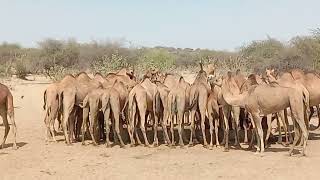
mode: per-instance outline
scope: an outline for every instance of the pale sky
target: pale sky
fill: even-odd
[[[320,0],[314,0],[219,0],[157,0],[83,0],[0,0],[0,42],[4,41],[18,43],[27,47],[37,47],[37,42],[47,38],[63,39],[74,38],[81,42],[88,42],[92,40],[125,39],[138,46],[170,46],[184,48],[204,48],[222,50],[233,50],[253,40],[265,39],[267,35],[285,42],[297,35],[307,35],[313,29],[320,27]]]

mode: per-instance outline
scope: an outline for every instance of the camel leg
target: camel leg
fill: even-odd
[[[85,134],[87,130],[88,122],[89,112],[89,108],[87,107],[83,107],[83,114],[82,118],[83,118],[82,126],[81,130],[82,128],[82,134],[81,132],[82,136],[82,145],[85,145]]]
[[[135,105],[133,106],[132,107],[131,111],[129,107],[128,113],[129,111],[128,115],[129,119],[128,121],[128,125],[127,129],[130,139],[131,143],[130,141],[131,146],[134,146],[135,144],[134,134],[135,128],[135,123],[136,111],[136,107]]]
[[[229,124],[228,120],[229,118],[230,108],[229,106],[225,106],[223,109],[224,118],[225,134],[224,132],[225,147],[224,151],[229,151]]]
[[[140,117],[141,119],[140,124],[140,128],[142,132],[144,138],[145,144],[146,146],[150,147],[150,145],[146,135],[146,130],[145,125],[146,115],[145,117],[146,113],[144,109],[140,110],[142,109],[139,109],[140,113]]]
[[[219,143],[218,131],[219,123],[219,118],[215,118],[215,122],[214,126],[215,130],[215,135],[216,141],[215,141],[217,148],[220,144]]]
[[[257,131],[258,137],[259,135],[258,143],[258,147],[260,150],[260,154],[263,155],[264,151],[264,145],[263,132],[261,122],[261,120],[259,116],[259,113],[254,113],[256,114],[252,114],[253,120],[254,120]]]
[[[90,124],[89,131],[92,139],[93,145],[98,145],[98,142],[97,144],[96,139],[94,135],[94,130],[97,124],[97,113],[95,112],[89,112],[91,113],[90,116]]]
[[[277,120],[278,134],[278,142],[276,143],[281,144],[282,143],[282,139],[281,126],[278,114],[277,112]]]
[[[70,130],[69,131],[70,136],[69,136],[72,143],[76,142],[75,139],[75,134],[76,128],[75,130],[76,118],[76,109],[74,108],[69,118],[69,126]]]
[[[162,128],[166,143],[169,145],[171,144],[171,142],[169,138],[169,136],[167,130],[167,125],[166,123],[169,117],[169,113],[166,111],[165,110],[161,120],[161,124]]]
[[[0,116],[1,116],[3,120],[3,124],[5,128],[5,131],[2,143],[1,142],[1,146],[0,148],[4,148],[5,143],[9,132],[10,130],[9,122],[8,122],[6,109],[4,108],[0,108]]]
[[[316,106],[317,110],[318,122],[318,127],[317,125],[316,130],[319,129],[320,125],[320,106],[318,105]]]
[[[204,147],[207,147],[208,145],[207,138],[206,140],[205,127],[205,108],[203,112],[203,110],[199,110],[201,111],[200,114],[201,118],[200,120],[202,133],[203,139]]]
[[[48,114],[48,110],[46,110],[46,114],[44,119],[45,127],[46,125],[45,134],[45,142],[48,142],[50,137],[50,126]]]
[[[245,118],[243,122],[244,134],[244,143],[247,144],[248,142],[248,125],[246,120]]]
[[[214,132],[213,118],[212,114],[207,115],[209,116],[208,119],[209,119],[210,133],[210,145],[209,145],[211,149],[213,146],[213,130]]]
[[[110,107],[107,107],[104,112],[104,117],[106,132],[106,147],[111,147],[110,138]]]
[[[285,133],[285,138],[286,140],[285,145],[291,144],[289,143],[293,140],[289,140],[288,138],[288,134],[289,132],[289,137],[292,135],[290,134],[288,129],[289,123],[288,124],[287,114],[285,110],[279,112],[280,118],[282,122]],[[281,126],[280,128],[280,134],[281,132]]]
[[[67,145],[71,145],[69,133],[67,128],[69,120],[70,114],[71,113],[73,108],[73,104],[69,106],[68,107],[64,106],[64,110],[63,119],[62,126],[65,137],[66,143]],[[70,128],[69,131],[71,130]]]
[[[153,146],[157,147],[159,144],[157,134],[158,130],[158,126],[159,116],[161,115],[155,114],[154,117],[154,122],[153,126],[154,134]]]
[[[117,135],[118,140],[120,141],[120,145],[121,147],[125,147],[125,146],[120,133],[120,124],[119,115],[120,113],[119,108],[113,108],[113,112],[114,126],[115,131]]]
[[[240,108],[238,107],[232,107],[232,111],[233,119],[232,117],[233,121],[232,121],[234,132],[235,130],[235,140],[234,145],[239,148],[241,148],[240,144],[239,143],[239,135],[238,137],[239,131],[239,122]]]
[[[284,115],[285,123],[284,127],[287,133],[286,136],[290,135],[289,136],[289,142],[291,143],[293,141],[293,137],[291,132],[288,120],[287,110],[285,109],[284,111]]]
[[[51,133],[52,138],[54,142],[57,142],[55,136],[54,124],[56,116],[56,113],[55,115],[51,113],[50,114],[47,118],[48,118],[48,123],[47,121],[49,128],[49,129]]]
[[[265,140],[265,144],[266,148],[268,146],[268,142],[271,132],[271,130],[272,126],[271,128],[272,118],[272,114],[268,114],[267,117],[267,123],[268,127],[266,136]]]
[[[191,120],[190,129],[190,135],[189,146],[193,146],[193,135],[195,135],[195,121],[194,123],[195,119],[195,115],[196,111],[195,109],[192,109],[190,115],[191,113],[191,117],[190,122]]]
[[[142,145],[142,143],[139,137],[138,132],[138,122],[140,121],[141,123],[141,116],[139,121],[137,117],[135,117],[135,122],[134,131],[137,141],[138,145]]]
[[[293,123],[294,127],[295,134],[293,144],[292,142],[292,146],[289,151],[289,156],[291,156],[294,149],[296,145],[297,144],[300,137],[300,131],[298,127],[298,123]]]
[[[174,120],[176,115],[174,114],[172,117],[171,122],[170,120],[170,125],[171,139],[171,145],[174,146],[175,145],[174,134]]]
[[[177,115],[178,125],[179,141],[179,143],[180,147],[184,147],[184,145],[182,135],[182,126],[184,113],[180,111],[178,111]]]

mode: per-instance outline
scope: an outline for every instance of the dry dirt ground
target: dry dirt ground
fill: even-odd
[[[107,149],[103,144],[95,147],[90,144],[82,147],[81,143],[77,143],[72,146],[66,146],[62,136],[57,137],[61,140],[57,143],[45,143],[44,138],[44,125],[43,121],[44,113],[42,109],[43,101],[42,95],[48,81],[43,78],[36,78],[36,81],[25,81],[13,79],[4,83],[11,86],[14,97],[15,108],[15,115],[18,128],[18,135],[17,139],[19,147],[16,151],[11,149],[12,143],[12,134],[10,133],[7,141],[7,145],[5,149],[0,149],[0,179],[93,179],[190,179],[282,179],[315,179],[319,176],[317,173],[320,168],[320,131],[311,132],[310,140],[308,141],[307,152],[308,157],[300,157],[296,154],[293,158],[288,156],[288,148],[281,145],[272,144],[263,157],[255,155],[254,152],[246,150],[244,144],[241,150],[232,149],[228,152],[223,152],[223,148],[215,148],[211,150],[206,149],[199,145],[182,149],[178,148],[172,149],[163,145],[157,148],[148,148],[140,146],[126,149],[121,149],[117,146]],[[0,137],[2,138],[4,130],[4,126],[0,125]]]

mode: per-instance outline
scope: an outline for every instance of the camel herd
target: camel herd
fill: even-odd
[[[58,121],[59,127],[64,133],[66,145],[80,140],[84,146],[88,133],[95,146],[104,138],[107,147],[111,146],[110,134],[113,134],[114,140],[122,147],[126,147],[120,129],[126,129],[128,134],[131,146],[142,143],[138,134],[139,128],[143,137],[143,143],[149,147],[159,146],[158,133],[158,125],[161,126],[165,143],[169,146],[175,146],[174,126],[177,126],[179,137],[178,143],[182,148],[186,139],[183,127],[188,124],[190,128],[189,147],[197,141],[195,131],[198,124],[202,133],[201,140],[205,147],[212,148],[214,143],[218,146],[223,143],[225,152],[229,150],[229,122],[231,122],[235,137],[234,145],[240,148],[239,131],[242,124],[244,131],[244,142],[248,144],[248,132],[251,128],[252,136],[249,148],[252,148],[255,137],[257,142],[257,152],[263,154],[271,132],[271,121],[275,117],[278,123],[279,133],[278,142],[282,143],[282,135],[280,125],[280,120],[284,126],[286,144],[293,143],[289,151],[290,156],[296,145],[302,146],[302,155],[306,154],[306,148],[309,132],[309,120],[314,112],[312,107],[316,106],[319,113],[320,95],[318,89],[320,78],[318,74],[297,69],[277,73],[273,70],[267,69],[262,75],[252,74],[246,77],[239,71],[234,73],[230,72],[222,76],[218,75],[212,65],[204,66],[200,61],[200,70],[192,84],[187,83],[182,76],[160,72],[155,69],[151,69],[146,72],[141,80],[136,79],[133,69],[125,68],[116,73],[110,73],[105,76],[97,72],[92,79],[84,72],[75,75],[66,75],[61,81],[50,84],[43,94],[44,102],[46,133],[46,141],[56,141],[55,121]],[[0,112],[4,121],[5,131],[3,146],[10,128],[7,118],[8,113],[13,129],[14,137],[16,133],[13,111],[12,95],[6,86],[0,85]],[[150,124],[153,130],[153,142],[150,143],[146,132]],[[294,136],[289,127],[288,118],[288,111],[290,111],[294,129]],[[265,139],[262,124],[262,118],[266,118],[268,127]],[[224,133],[223,141],[219,144],[218,131],[220,127]],[[210,137],[207,141],[206,130],[209,125]],[[12,145],[16,148],[16,142]]]

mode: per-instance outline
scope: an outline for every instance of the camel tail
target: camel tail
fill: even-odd
[[[154,97],[154,110],[155,114],[160,114],[161,112],[160,113],[161,109],[161,104],[160,93],[158,92],[157,91]]]
[[[191,103],[188,108],[190,110],[197,104],[199,96],[199,92],[197,91],[196,91],[192,98],[193,98]]]
[[[104,97],[106,98],[102,100],[102,106],[101,110],[104,112],[109,104],[110,98],[110,93],[106,93],[108,94]]]
[[[128,104],[129,96],[126,100],[122,110],[121,111],[121,116],[124,121],[125,119],[125,110]]]
[[[44,105],[43,106],[43,110],[47,109],[46,108],[46,106],[47,96],[46,98],[47,91],[45,89],[43,96]]]
[[[63,92],[59,93],[58,97],[59,96],[58,106],[59,112],[63,112],[63,104],[64,92],[62,91]]]
[[[309,124],[310,126],[309,120],[309,116],[311,112],[310,109],[310,105],[309,101],[310,97],[309,98],[309,93],[305,87],[303,86],[302,85],[303,96],[304,110],[305,110],[304,114],[305,112],[304,120],[306,124],[307,128],[308,130],[309,128]]]
[[[13,97],[11,93],[9,93],[9,95],[7,97],[7,105],[6,103],[7,107],[8,114],[11,118],[12,116],[13,118],[14,112]]]
[[[89,97],[90,96],[86,95],[82,103],[82,105],[78,105],[82,108],[83,108],[87,106],[89,101]]]

